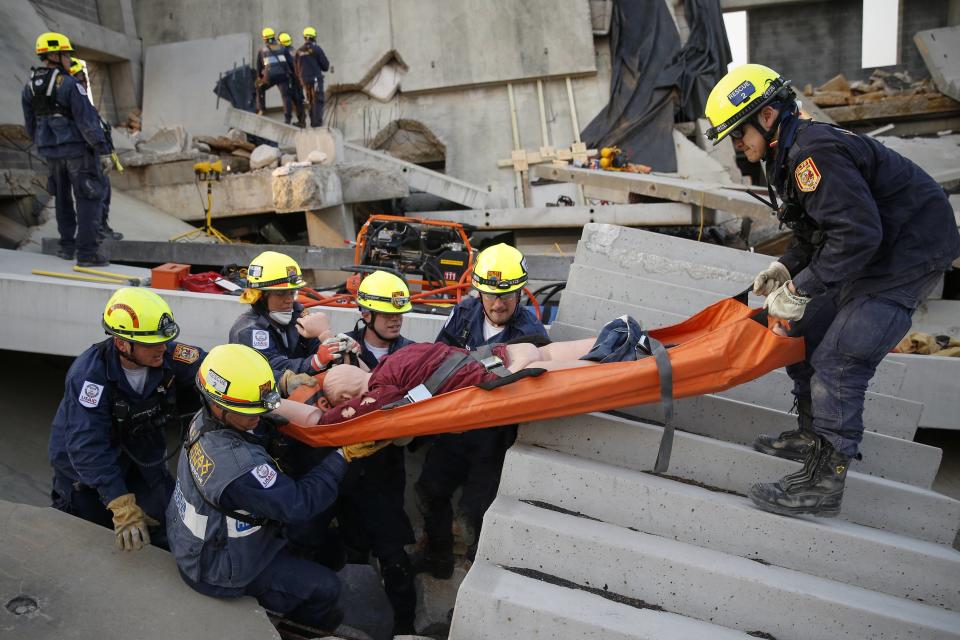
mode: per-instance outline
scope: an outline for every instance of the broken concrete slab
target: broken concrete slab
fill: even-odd
[[[280,150],[276,147],[268,145],[260,145],[251,152],[250,161],[250,166],[252,170],[264,168],[273,168],[277,166],[281,156]]]
[[[237,109],[228,105],[225,109],[223,120],[223,126],[236,128],[248,134],[276,142],[281,150],[296,149],[296,135],[303,130],[263,116]]]
[[[161,127],[181,125],[194,134],[215,135],[225,133],[227,129],[223,122],[223,114],[217,111],[218,99],[212,90],[222,72],[251,59],[253,48],[252,34],[248,32],[194,40],[147,46],[144,54],[143,129],[145,135],[151,135]]]
[[[500,3],[479,13],[471,0],[427,0],[416,3],[392,2],[390,14],[394,49],[400,52],[409,70],[402,80],[405,93],[537,78],[573,76],[596,73],[589,4],[578,0],[529,0],[520,4]],[[505,33],[522,34],[511,46],[493,46]],[[442,55],[450,51],[458,51],[456,56]]]
[[[186,151],[190,148],[190,136],[183,126],[178,126],[160,128],[150,137],[137,143],[136,149],[139,153],[164,155],[177,154]]]
[[[343,200],[344,204],[379,201],[405,197],[409,195],[410,189],[401,171],[395,168],[368,162],[360,162],[344,161],[337,164],[336,168],[341,182],[343,194]]]
[[[392,640],[393,617],[391,605],[385,594],[379,574],[370,564],[347,564],[338,573],[342,587],[338,605],[345,613],[343,624],[352,628],[360,630],[374,640]]]
[[[714,182],[722,184],[731,183],[729,169],[718,160],[692,142],[675,128],[672,133],[677,159],[677,169],[676,173],[679,177],[706,182]]]
[[[665,202],[661,203],[620,204],[588,206],[536,207],[501,209],[430,211],[421,214],[426,217],[474,225],[485,229],[564,228],[579,228],[590,223],[602,223],[626,226],[666,226],[698,224],[699,213],[693,211],[690,205],[679,203]],[[705,213],[705,223],[712,226],[718,217],[711,211]]]
[[[343,140],[342,135],[338,130],[324,127],[319,127],[302,130],[298,130],[293,136],[294,145],[296,149],[297,160],[315,162],[319,164],[333,164],[344,160]],[[311,154],[316,151],[323,153],[325,158],[316,160],[310,158]]]
[[[271,189],[273,206],[277,213],[322,209],[342,204],[342,192],[340,180],[335,167],[312,165],[295,167],[288,165],[292,170],[285,175],[273,176]]]
[[[707,138],[706,133],[710,126],[709,120],[701,118],[696,121],[695,138],[697,146],[704,150],[708,155],[722,165],[729,175],[731,182],[740,185],[743,181],[742,174],[737,164],[736,157],[736,152],[729,137],[725,138],[715,145]]]
[[[417,599],[415,627],[419,633],[433,635],[446,634],[450,625],[450,614],[455,605],[459,588],[466,577],[468,572],[461,566],[457,566],[449,579],[441,580],[434,578],[429,573],[421,573],[416,576],[415,581]]]
[[[113,531],[52,509],[0,501],[0,531],[5,542],[0,552],[0,598],[7,607],[2,610],[4,636],[42,640],[115,637],[119,634],[147,640],[175,637],[186,638],[197,636],[197,621],[202,621],[226,636],[238,640],[280,639],[279,635],[253,598],[222,599],[200,596],[182,581],[169,554],[151,546],[132,555],[115,549]],[[91,585],[95,585],[96,597],[92,597]]]
[[[272,177],[268,171],[223,175],[221,179],[212,183],[213,205],[211,216],[215,218],[274,212],[272,196]],[[185,182],[131,189],[128,194],[176,217],[182,220],[201,220],[204,216],[203,204],[206,200],[198,196],[198,185],[192,178],[189,182]]]
[[[940,92],[956,100],[960,100],[960,25],[943,28],[919,31],[914,36],[914,41],[927,67],[935,84]]]

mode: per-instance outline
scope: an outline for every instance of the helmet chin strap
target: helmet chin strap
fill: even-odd
[[[135,343],[131,341],[124,341],[130,345],[130,353],[128,354],[121,350],[117,350],[119,355],[121,359],[125,360],[139,367],[146,367],[150,365],[139,362],[134,353],[135,347]]]
[[[395,339],[388,338],[384,336],[376,329],[375,324],[376,317],[376,312],[372,311],[368,311],[370,314],[370,322],[368,323],[364,321],[365,328],[369,329],[381,340],[388,343],[393,343]]]

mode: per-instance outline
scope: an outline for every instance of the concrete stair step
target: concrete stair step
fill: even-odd
[[[892,595],[953,610],[960,610],[960,550],[834,519],[783,517],[758,510],[749,499],[662,477],[518,443],[508,452],[498,494],[524,501],[535,501],[636,530]]]
[[[720,640],[747,639],[747,634],[672,613],[646,608],[633,603],[618,602],[606,596],[520,574],[491,564],[477,562],[472,567],[459,591],[449,636],[450,640],[528,640],[532,638],[577,638],[587,640],[701,640],[705,638]]]
[[[571,268],[566,290],[630,306],[669,312],[684,317],[725,297],[717,293],[675,285],[665,287],[661,281],[575,264]],[[864,421],[868,429],[887,435],[912,440],[923,408],[922,404],[891,396],[869,392],[865,401]],[[720,394],[743,401],[784,411],[789,410],[793,403],[792,382],[784,371],[780,370]],[[762,306],[762,298],[751,296],[751,306]],[[571,316],[585,310],[576,309],[563,315]],[[648,314],[644,311],[644,322]]]
[[[952,545],[960,528],[960,502],[931,490],[867,475],[852,469],[848,474],[844,500],[839,519],[938,544]],[[580,457],[637,471],[649,471],[653,468],[662,431],[660,426],[606,414],[594,413],[525,424],[520,428],[518,442],[540,446]],[[752,483],[773,481],[798,469],[800,464],[757,452],[748,447],[676,430],[669,475],[700,483],[709,487],[744,495]]]
[[[960,638],[960,613],[955,612],[711,550],[603,522],[549,510],[500,496],[486,513],[478,554],[480,561],[516,568],[530,569],[581,585],[640,600],[680,615],[747,632],[764,632],[780,640],[892,639],[897,638],[933,639]]]

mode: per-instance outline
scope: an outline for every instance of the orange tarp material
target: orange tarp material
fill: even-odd
[[[638,361],[601,364],[595,366],[547,372],[537,377],[528,377],[490,391],[475,387],[461,388],[420,402],[367,414],[332,425],[303,426],[291,423],[280,428],[285,434],[315,447],[338,446],[368,441],[454,432],[541,420],[660,401],[659,379],[654,357],[648,357]],[[801,361],[804,357],[804,339],[778,336],[750,316],[760,312],[732,299],[726,299],[713,304],[680,324],[652,330],[648,333],[665,345],[675,345],[668,350],[673,370],[673,398],[680,398],[718,392],[754,379],[780,367]]]

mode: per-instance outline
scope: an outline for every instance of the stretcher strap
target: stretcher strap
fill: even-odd
[[[536,377],[541,375],[548,370],[540,368],[526,368],[514,373],[491,380],[479,383],[476,387],[489,391],[512,383],[527,377]]]
[[[674,427],[672,423],[674,411],[673,400],[673,380],[672,365],[667,350],[661,342],[647,335],[651,351],[656,363],[659,378],[661,402],[664,418],[663,432],[654,469],[655,473],[665,473],[669,466],[674,437]]]
[[[469,353],[457,352],[447,356],[441,364],[425,382],[410,390],[402,399],[384,406],[383,409],[390,409],[409,404],[433,397],[443,384],[470,359]]]
[[[487,371],[496,375],[501,378],[507,377],[511,375],[511,371],[504,365],[502,360],[493,354],[493,345],[482,345],[475,350],[470,352],[470,356],[484,367]]]

